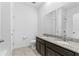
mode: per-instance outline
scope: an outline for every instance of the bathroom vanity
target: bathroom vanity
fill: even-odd
[[[56,38],[52,38],[50,39],[49,37],[49,39],[45,37],[37,36],[36,39],[36,50],[43,56],[78,56],[79,54],[77,51],[79,50],[75,50],[78,48],[74,49],[76,48],[72,47],[71,46],[72,43],[68,45],[69,44],[67,44],[63,41],[57,41]],[[65,43],[62,43],[63,42]]]

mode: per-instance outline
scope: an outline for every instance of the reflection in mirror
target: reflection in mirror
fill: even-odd
[[[79,37],[79,13],[77,13],[73,15],[73,38],[74,38],[78,39]]]
[[[54,12],[51,12],[44,17],[44,21],[45,19],[44,23],[45,27],[44,25],[45,33],[50,34],[51,34],[55,35],[56,33],[56,11],[52,11]]]
[[[65,26],[64,30],[66,31],[65,34],[66,32],[66,37],[73,39],[71,40],[79,39],[79,4],[77,5],[73,3],[73,7],[71,4],[71,6],[67,6],[63,7],[63,12],[64,18],[62,19],[66,18],[66,21],[62,22],[66,25],[63,26]]]

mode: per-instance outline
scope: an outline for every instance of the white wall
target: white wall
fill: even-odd
[[[35,40],[37,32],[37,12],[35,8],[28,5],[24,5],[16,3],[14,3],[13,6],[13,17],[12,15],[13,18],[12,23],[13,21],[12,28],[13,33],[14,31],[13,35],[13,39],[12,37],[13,43],[13,48],[27,47],[29,46],[27,45],[32,44],[30,42],[34,40]]]
[[[11,21],[10,16],[10,3],[9,2],[5,3],[7,2],[1,2],[1,14],[0,12],[1,16],[1,29],[0,27],[1,31],[1,39],[5,41],[4,42],[5,46],[4,45],[5,48],[3,49],[9,50],[7,51],[11,52],[11,37],[10,24],[10,19]]]
[[[1,39],[1,2],[0,4],[0,41]]]

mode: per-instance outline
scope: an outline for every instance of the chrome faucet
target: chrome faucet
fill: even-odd
[[[43,35],[48,37],[50,35],[46,34],[43,34]]]
[[[67,41],[66,36],[65,34],[63,40],[66,41]]]

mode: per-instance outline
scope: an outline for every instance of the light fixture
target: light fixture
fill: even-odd
[[[34,4],[37,2],[32,2]]]

